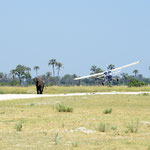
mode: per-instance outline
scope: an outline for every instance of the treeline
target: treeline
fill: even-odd
[[[61,70],[62,69],[64,68],[62,63],[57,61],[55,60],[57,59],[52,59],[48,61],[48,66],[50,66],[52,71],[49,71],[42,75],[39,75],[38,72],[40,69],[40,67],[38,66],[34,66],[34,68],[33,68],[36,73],[36,76],[40,77],[45,81],[46,86],[59,85],[102,85],[104,81],[104,79],[102,78],[94,78],[84,79],[80,81],[75,81],[74,78],[79,77],[75,74],[71,74],[73,75],[67,74],[63,76],[60,76]],[[33,78],[31,75],[31,68],[23,65],[17,65],[16,68],[12,69],[8,74],[1,72],[0,73],[0,85],[2,86],[6,85],[13,86],[17,86],[21,85],[26,86],[34,84],[33,82]],[[129,75],[126,73],[122,73],[119,77],[117,74],[113,76],[113,80],[111,84],[114,85],[132,85],[131,82],[135,83],[133,84],[145,85],[150,84],[150,79],[148,78],[143,77],[143,75],[138,73],[140,72],[137,70],[133,70],[133,75]],[[92,75],[93,74],[103,72],[103,70],[102,69],[98,67],[93,65],[90,69]],[[106,68],[109,70],[114,69],[115,67],[115,65],[111,64]],[[106,80],[105,84],[109,84]]]

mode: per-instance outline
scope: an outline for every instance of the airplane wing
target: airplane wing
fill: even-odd
[[[98,73],[89,75],[76,78],[73,80],[78,80],[92,77],[100,76],[104,76],[104,72],[100,72],[102,73]]]
[[[125,68],[135,65],[140,63],[142,61],[138,61],[133,63],[132,63],[124,66],[113,69],[110,71],[113,72],[118,71]]]
[[[105,76],[104,73],[106,72],[100,72],[102,73],[98,73],[90,75],[79,77],[74,79],[74,80],[78,80],[92,77],[98,77],[99,78]],[[140,63],[140,61],[138,61],[133,63],[120,67],[110,70],[111,72],[120,71],[122,69],[135,65]]]

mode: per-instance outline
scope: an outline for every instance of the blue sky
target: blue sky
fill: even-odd
[[[16,67],[16,65],[20,64],[28,66],[32,68],[32,74],[35,75],[33,68],[36,65],[40,66],[39,75],[53,70],[48,65],[48,61],[53,58],[63,63],[65,68],[61,71],[63,75],[68,73],[71,74],[75,73],[78,75],[86,75],[90,73],[90,68],[92,65],[96,65],[104,70],[108,64],[113,64],[117,67],[139,60],[143,61],[138,65],[122,71],[131,74],[134,69],[138,69],[140,73],[147,77],[150,77],[150,70],[148,70],[150,55],[150,1],[148,0],[107,0],[30,0],[6,0],[4,1],[0,1],[0,52],[1,56],[0,63],[0,72],[9,73],[10,70]]]

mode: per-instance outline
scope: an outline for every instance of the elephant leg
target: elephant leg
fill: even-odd
[[[37,89],[37,95],[38,93],[38,87]]]
[[[38,90],[38,94],[41,94],[40,91],[41,90]]]
[[[40,94],[40,90],[38,86],[37,89],[37,94]]]
[[[43,94],[43,87],[41,87],[40,92],[40,94]]]
[[[42,89],[42,93],[43,95],[44,86],[43,84]]]
[[[39,90],[37,90],[37,94],[39,94]]]

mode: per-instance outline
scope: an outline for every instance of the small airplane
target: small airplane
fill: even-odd
[[[93,77],[100,78],[104,78],[104,81],[106,81],[106,80],[110,83],[113,79],[113,73],[115,73],[120,71],[125,68],[132,66],[133,66],[140,63],[140,61],[138,61],[133,63],[120,67],[110,70],[99,73],[89,75],[75,78],[74,80],[79,80]],[[104,85],[103,81],[102,84],[103,85]],[[118,82],[118,79],[117,80]]]

